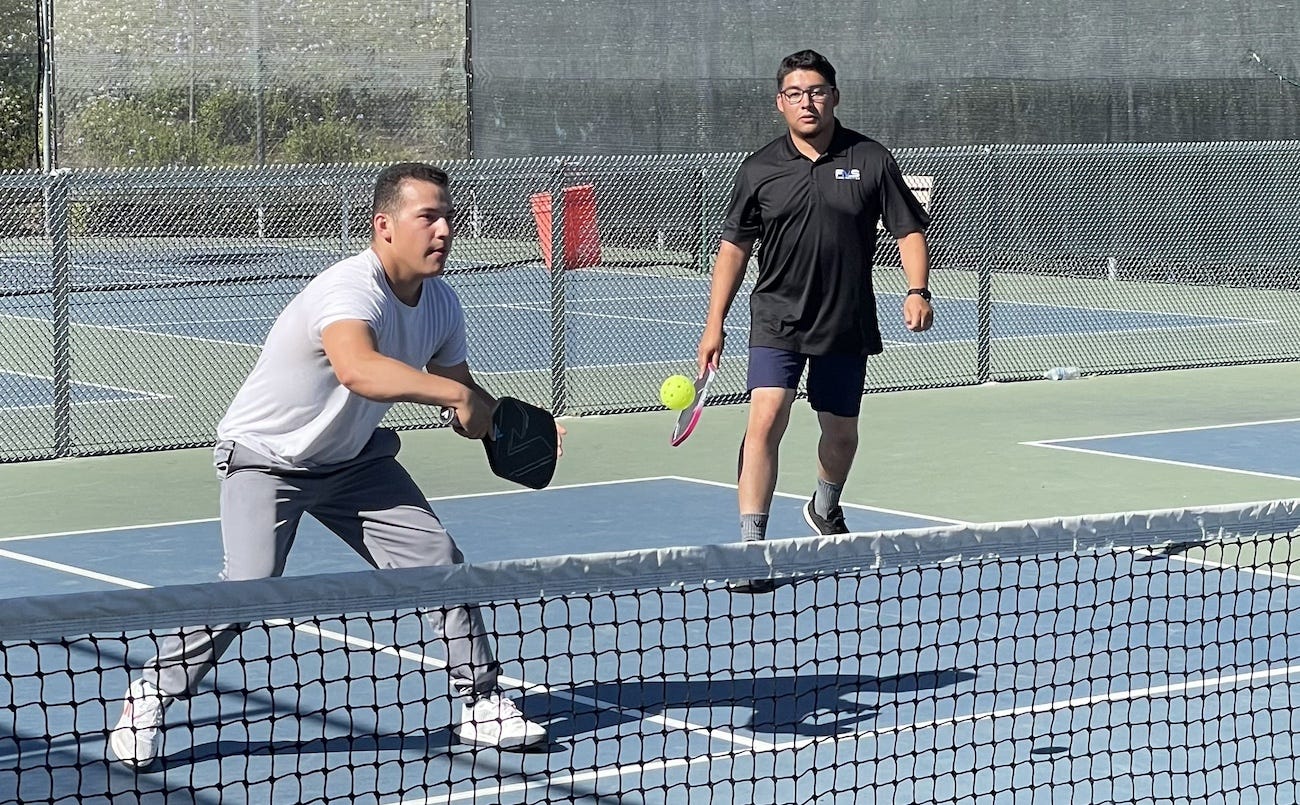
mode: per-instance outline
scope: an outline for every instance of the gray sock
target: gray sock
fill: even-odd
[[[813,511],[820,517],[826,518],[831,510],[839,505],[843,485],[836,485],[818,477],[817,487],[813,499]]]
[[[764,541],[769,516],[767,512],[757,514],[740,514],[741,536],[744,541]]]

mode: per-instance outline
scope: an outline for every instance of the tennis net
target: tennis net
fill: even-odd
[[[1282,802],[1297,798],[1295,677],[1300,676],[1300,576],[1286,570],[1300,511],[1297,501],[576,556],[12,599],[0,611],[0,802],[575,802],[944,802]],[[468,749],[451,738],[457,708],[421,610],[469,602],[481,604],[521,709],[551,732],[548,747],[525,755]],[[200,693],[170,709],[158,765],[138,774],[106,759],[106,732],[118,716],[129,675],[156,650],[158,636],[178,626],[252,621]],[[729,591],[726,580],[777,578],[775,593],[750,597]]]

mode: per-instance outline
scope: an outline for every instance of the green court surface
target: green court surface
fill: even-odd
[[[1024,442],[1280,419],[1295,416],[1300,406],[1300,373],[1293,363],[1080,378],[1063,382],[1030,382],[866,395],[862,409],[861,450],[844,498],[853,503],[972,522],[1153,509],[1300,497],[1300,481],[1034,447]],[[188,450],[0,465],[1,536],[101,528],[216,516],[217,484],[207,449]],[[745,405],[708,407],[696,433],[680,448],[667,444],[673,418],[669,412],[569,418],[566,451],[555,481],[556,485],[670,475],[734,484],[736,455],[747,409]],[[430,497],[506,489],[486,468],[480,447],[443,430],[404,432],[401,458]],[[799,401],[783,446],[779,492],[806,496],[812,492],[816,422],[805,401]]]

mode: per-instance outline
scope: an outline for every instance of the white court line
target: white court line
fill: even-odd
[[[528,682],[501,674],[497,679],[503,686],[515,688],[530,693],[537,693],[632,717],[642,722],[660,725],[668,729],[702,734],[722,742],[757,750],[769,751],[775,748],[775,744],[748,738],[730,732],[660,715],[649,714],[644,711],[593,698],[556,690],[548,686]],[[426,666],[442,670],[447,668],[447,662],[420,653],[368,641],[362,639],[304,624],[292,624],[296,630],[339,642],[370,652],[382,653],[416,662]],[[276,625],[285,625],[291,622],[283,620],[266,621]]]
[[[1073,330],[1054,332],[1008,335],[990,334],[991,339],[1000,343],[1023,341],[1039,341],[1044,339],[1064,337],[1087,337],[1103,335],[1165,334],[1203,330],[1209,327],[1236,327],[1253,326],[1257,324],[1277,324],[1273,321],[1241,319],[1201,325],[1139,327],[1115,329]],[[902,347],[919,347],[969,343],[975,340],[975,336],[950,337],[940,338],[927,336],[921,341],[901,341],[894,339],[884,339],[885,344]],[[935,330],[927,331],[933,336]]]
[[[875,728],[846,735],[836,736],[835,741],[854,740],[878,735],[908,732],[967,722],[1049,712],[1110,702],[1159,697],[1198,690],[1228,687],[1258,679],[1268,679],[1300,673],[1300,663],[1284,667],[1194,680],[1178,683],[1090,695],[1064,700],[1013,707],[979,713],[964,714],[914,723]],[[774,751],[781,751],[799,749],[821,742],[821,738],[809,738],[777,745]]]
[[[955,525],[975,525],[968,521],[939,517],[907,511],[841,501],[842,507],[871,511],[932,521],[939,523]],[[737,484],[675,475],[662,477],[676,480],[731,489],[737,489]],[[774,496],[807,501],[810,496],[779,492],[774,492]]]
[[[173,281],[187,281],[201,279],[194,276],[161,271],[124,268],[120,266],[87,264],[78,263],[73,266],[74,270],[93,272],[98,272],[110,275],[138,276],[156,280]]]
[[[656,366],[660,367],[687,364],[693,364],[693,360],[689,360],[678,358],[665,358],[656,360],[616,363],[578,364],[567,365],[569,370],[583,369],[625,369],[649,366]],[[490,376],[501,377],[525,374],[534,374],[550,371],[550,366],[545,367],[485,370],[477,368],[472,370],[475,376]],[[603,416],[600,414],[587,414],[580,417],[589,418]]]
[[[1178,311],[1157,311],[1145,309],[1118,307],[1100,307],[1092,304],[1062,303],[1039,301],[1027,301],[997,297],[990,297],[991,303],[1007,306],[1015,306],[1038,307],[1133,314],[1158,317],[1172,317],[1193,318],[1228,323],[1277,324],[1276,320],[1261,319],[1249,317],[1220,315]],[[943,300],[948,299],[978,303],[978,297],[941,293],[936,290],[936,299]],[[902,294],[886,291],[877,293],[877,297],[884,296],[903,298]]]
[[[1045,703],[1003,709],[867,730],[825,738],[809,738],[774,745],[764,751],[771,754],[802,749],[817,744],[859,740],[880,735],[924,730],[954,724],[1092,706],[1100,703],[1148,698],[1235,685],[1239,683],[1290,675],[1300,672],[1300,664],[1287,667],[1095,695]],[[742,749],[722,753],[711,753],[694,757],[615,766],[557,777],[551,775],[544,781],[499,785],[494,788],[427,798],[397,800],[389,805],[430,805],[479,799],[523,792],[538,786],[563,786],[625,776],[713,762],[748,753]],[[1233,570],[1276,576],[1300,583],[1298,577],[1257,568],[1243,567],[1179,556],[1169,558]]]
[[[145,523],[132,525],[41,533],[37,534],[0,537],[0,543],[72,536],[87,536],[117,532],[163,528],[219,522],[220,517],[209,517],[175,521]],[[497,496],[498,495],[528,494],[552,490],[581,488],[591,486],[602,486],[669,479],[675,479],[672,475],[651,477],[553,485],[544,490],[515,489],[426,497],[429,502]]]
[[[709,480],[676,475],[662,475],[554,485],[542,490],[514,489],[434,496],[425,498],[431,502],[489,497],[500,495],[531,494],[543,493],[554,490],[566,490],[668,480],[736,489],[736,485]],[[0,537],[0,543],[72,536],[86,536],[116,532],[163,528],[219,522],[219,517],[208,517],[183,520],[147,523],[109,527],[62,531]],[[957,525],[971,525],[969,521],[942,518],[905,511],[843,502],[842,506]],[[806,496],[775,492],[777,496],[807,501]]]
[[[4,537],[0,537],[0,542],[7,542],[71,536],[80,536],[104,534],[115,532],[172,527],[206,523],[219,522],[219,517],[195,519],[111,527],[97,528]]]
[[[175,399],[170,395],[159,394],[139,389],[122,387],[82,380],[74,379],[70,381],[72,385],[95,389],[100,389],[131,394],[136,396],[157,399]],[[50,375],[44,375],[5,369],[0,369],[0,374],[5,374],[37,380],[54,382],[54,377]],[[111,400],[97,401],[83,401],[76,404],[81,404],[101,402],[112,402]],[[50,407],[47,405],[34,407]]]
[[[276,316],[257,316],[251,317],[192,319],[163,321],[153,320],[138,322],[119,322],[116,326],[131,328],[136,331],[147,332],[157,332],[146,328],[153,327],[200,325],[209,324],[214,324],[218,325],[236,323],[259,322],[272,322],[276,321]],[[172,335],[169,333],[156,333],[163,335]]]
[[[1147,550],[1141,552],[1147,555],[1159,557],[1167,560],[1199,565],[1211,568],[1266,576],[1292,583],[1300,584],[1300,576],[1259,566],[1247,565],[1240,565],[1202,558],[1195,558],[1180,554],[1173,554]],[[1195,545],[1191,546],[1204,548],[1216,544],[1212,541],[1206,545]]]
[[[88,329],[135,335],[145,335],[164,338],[172,338],[200,343],[216,344],[226,346],[248,347],[260,350],[262,345],[179,334],[162,333],[119,326],[91,324],[73,321],[70,326]],[[2,313],[0,318],[5,318],[35,322],[48,326],[52,326],[52,322],[47,318],[28,316],[22,316],[6,313]]]
[[[1196,432],[1245,427],[1300,422],[1300,418],[1281,418],[1233,423],[1105,434],[1021,442],[1022,445],[1054,449],[1184,467],[1283,480],[1300,480],[1300,476],[1272,473],[1136,455],[1115,450],[1075,447],[1067,443],[1155,435]]]
[[[632,321],[644,323],[672,325],[702,329],[706,323],[702,320],[683,321],[679,320],[616,314],[566,310],[566,315],[570,317],[579,317],[625,321]],[[550,312],[550,308],[536,307],[531,305],[502,303],[489,306],[491,307],[521,310],[540,313]],[[742,329],[748,330],[748,326],[735,325],[729,326],[724,325],[725,329],[738,332]]]
[[[682,300],[705,301],[697,294],[662,293],[632,296],[578,296],[567,299],[566,303],[579,304],[595,302],[650,302],[662,300]],[[528,299],[510,299],[464,304],[465,309],[487,309],[507,307],[521,307],[540,312],[550,312],[549,300],[540,301],[535,298]]]
[[[49,569],[133,589],[150,589],[151,586],[120,577],[100,573],[88,569],[5,550],[0,548],[0,557],[6,558]]]
[[[91,400],[75,401],[71,404],[74,408],[92,406],[125,405],[142,402],[149,400],[175,400],[176,398],[169,395],[146,394],[135,398],[123,398],[103,400]],[[30,411],[56,408],[54,403],[37,404],[16,406],[0,406],[0,411],[8,412],[19,411]]]
[[[568,484],[552,485],[540,490],[510,488],[504,490],[459,494],[431,497],[426,499],[430,501],[450,500],[520,494],[542,494],[555,490],[564,490],[665,480],[687,480],[671,476],[650,476],[627,479],[619,479],[589,482],[579,482]]]
[[[165,528],[219,522],[220,517],[209,517],[175,521],[145,523],[132,525],[41,533],[37,534],[0,537],[0,543],[72,536],[87,536],[117,532]],[[505,490],[437,496],[425,498],[430,501],[454,500],[464,498],[488,497],[506,494],[527,494],[546,490],[509,489]],[[634,479],[594,482],[552,486],[547,489],[566,489],[650,480],[658,480],[658,478]]]
[[[1197,319],[1201,322],[1167,326],[1129,327],[1117,329],[1102,329],[1062,333],[1066,335],[1144,332],[1164,332],[1174,330],[1194,330],[1212,327],[1270,324],[1278,324],[1276,320],[1237,316],[1226,316],[1177,311],[1173,312],[1113,307],[1099,307],[1092,305],[1075,305],[1022,301],[994,298],[992,302],[998,304],[1053,308],[1065,308],[1104,313],[1116,313],[1165,318]],[[629,302],[680,299],[697,299],[693,294],[647,294],[643,296],[606,297],[579,297],[569,300],[575,303],[624,301]],[[520,300],[466,305],[467,308],[514,308],[537,312],[550,312],[551,306],[531,300]],[[946,296],[943,298],[977,303],[975,298],[959,296]],[[904,298],[901,294],[882,292],[877,296]],[[1009,336],[998,340],[1029,337],[1040,338],[1048,336]],[[565,310],[571,315],[598,315],[569,310]],[[609,314],[608,318],[639,320],[633,318]],[[688,324],[683,322],[668,321],[675,324]]]
[[[150,392],[124,387],[120,387],[104,384],[72,379],[72,382],[77,385],[145,395],[150,395]],[[53,376],[6,369],[0,369],[0,374],[6,374],[35,379],[53,381]]]
[[[803,749],[819,744],[838,744],[882,735],[925,730],[947,725],[1084,707],[1106,702],[1150,698],[1202,689],[1226,687],[1254,679],[1287,676],[1300,672],[1300,664],[1283,668],[1096,695],[1065,700],[950,717],[826,737],[809,738],[777,745],[762,752],[769,754]],[[726,752],[705,754],[692,757],[622,765],[563,775],[548,775],[545,779],[512,784],[502,784],[490,789],[480,789],[435,797],[394,800],[389,805],[430,805],[488,798],[498,802],[503,795],[523,792],[542,786],[553,787],[595,782],[599,780],[714,762],[744,754],[760,754],[755,750],[733,750]]]
[[[1021,442],[1026,445],[1043,446],[1049,443],[1057,443],[1138,436],[1201,431],[1286,423],[1300,422],[1300,417],[1230,423],[1211,425],[1195,426],[1116,433]]]
[[[112,399],[103,399],[75,400],[70,404],[74,407],[133,404],[149,400],[176,400],[174,396],[146,391],[141,389],[134,389],[84,381],[73,379],[70,384],[77,387],[106,390],[131,395]],[[55,402],[21,405],[0,405],[0,411],[30,411],[55,408]],[[0,374],[6,374],[54,383],[54,378],[51,376],[0,369]]]
[[[1100,456],[1206,470],[1274,479],[1289,480],[1300,480],[1300,476],[1295,476],[1240,469],[1227,467],[1151,457],[1096,449],[1083,448],[1049,443],[1024,442],[1025,445]]]
[[[1090,706],[1104,702],[1148,698],[1203,689],[1224,687],[1254,680],[1290,675],[1300,670],[1300,664],[1279,669],[1266,670],[1075,698],[1067,700],[1023,706],[861,731],[832,738],[811,738],[779,744],[750,740],[734,734],[659,716],[644,717],[644,721],[662,724],[670,728],[698,731],[711,737],[742,745],[745,749],[694,757],[617,766],[558,777],[552,776],[543,781],[499,786],[489,791],[476,790],[442,797],[399,801],[404,805],[420,803],[451,802],[523,791],[538,785],[564,785],[696,764],[748,753],[773,753],[804,748],[818,743],[839,742],[886,734],[928,729],[951,724]],[[371,651],[388,654],[444,669],[445,663],[417,652],[412,652],[305,625],[294,625],[295,629]],[[144,589],[150,586],[126,579],[0,549],[0,556],[136,589]],[[566,694],[503,676],[503,681],[515,687],[561,696]],[[568,696],[573,701],[597,707],[607,706],[620,712],[629,711],[588,697]],[[1257,571],[1219,563],[1173,556],[1169,558],[1238,570]],[[699,480],[672,476],[661,477],[688,482]],[[644,716],[642,711],[631,711]]]
[[[769,751],[774,747],[772,743],[745,737],[731,732],[661,715],[657,715],[597,699],[568,693],[501,674],[497,679],[501,685],[555,697],[629,716],[645,723],[656,724],[668,729],[702,734],[711,739],[756,750]],[[268,619],[265,623],[278,626],[291,626],[297,631],[345,644],[368,652],[385,654],[416,662],[427,667],[444,670],[448,667],[446,662],[421,653],[395,647],[328,630],[309,624],[297,624],[285,619]],[[72,565],[0,549],[1,557],[81,577],[132,589],[152,589],[150,585]]]

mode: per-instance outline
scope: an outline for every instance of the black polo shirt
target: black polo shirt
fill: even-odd
[[[828,150],[814,163],[798,151],[788,133],[747,157],[738,171],[722,235],[724,240],[741,245],[758,240],[758,279],[750,298],[751,318],[750,345],[775,347],[807,354],[879,354],[882,350],[871,271],[880,220],[895,238],[925,229],[930,219],[908,188],[892,155],[882,144],[837,123]]]

